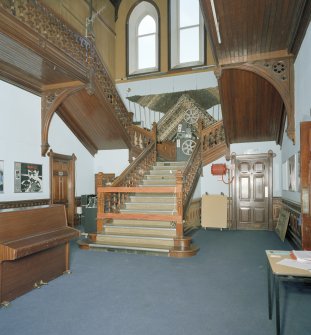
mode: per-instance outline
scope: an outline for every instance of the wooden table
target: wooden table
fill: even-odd
[[[311,271],[287,266],[279,264],[278,263],[284,259],[291,259],[290,255],[290,251],[270,250],[266,250],[267,260],[268,289],[268,295],[269,317],[270,321],[272,318],[273,296],[275,292],[276,314],[276,334],[280,335],[280,304],[279,289],[280,281],[311,281]],[[273,282],[274,291],[273,293],[272,284]]]

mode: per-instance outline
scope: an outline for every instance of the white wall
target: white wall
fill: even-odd
[[[0,96],[2,107],[0,110],[0,160],[4,160],[4,192],[0,194],[0,201],[28,200],[33,199],[45,199],[50,197],[50,188],[49,181],[50,177],[49,164],[49,157],[41,157],[41,98],[2,81],[0,81]],[[94,159],[72,133],[56,114],[51,121],[49,136],[49,140],[50,148],[55,152],[67,155],[75,154],[77,158],[76,165],[76,196],[87,193],[94,193]],[[21,162],[42,164],[43,172],[43,181],[42,192],[34,193],[14,193],[14,162]]]
[[[1,81],[0,82],[0,99],[1,103],[0,116],[0,160],[4,160],[4,192],[0,194],[0,201],[21,200],[49,198],[49,173],[48,158],[41,156],[41,99],[34,95]],[[43,171],[42,172],[43,177],[42,192],[38,193],[14,193],[14,162],[20,162],[42,164]]]
[[[128,160],[129,158],[129,149],[121,149],[119,150],[101,150],[95,155],[94,166],[94,173],[102,172],[107,173],[115,173],[116,177],[120,175],[123,171],[129,164]]]
[[[51,121],[49,132],[49,139],[50,149],[57,153],[66,155],[70,155],[74,154],[76,157],[76,163],[75,165],[76,173],[75,177],[76,181],[76,185],[75,192],[77,197],[83,194],[93,194],[95,191],[95,180],[93,167],[94,163],[94,158],[86,149],[64,123],[56,113],[54,115]]]
[[[310,61],[311,57],[311,25],[309,27],[294,65],[295,71],[295,120],[296,142],[295,146],[284,132],[282,147],[282,163],[287,161],[288,158],[296,154],[300,151],[300,123],[303,121],[311,121],[311,102],[310,98],[311,76],[311,65]],[[282,190],[282,197],[289,200],[300,203],[301,202],[299,190],[297,192]]]

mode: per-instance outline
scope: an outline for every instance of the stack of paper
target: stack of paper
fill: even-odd
[[[311,251],[301,251],[293,250],[292,252],[295,257],[298,260],[296,261],[303,262],[311,262]]]

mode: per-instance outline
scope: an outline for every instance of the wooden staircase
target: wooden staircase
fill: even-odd
[[[191,244],[191,238],[186,236],[178,237],[174,220],[177,213],[176,193],[159,193],[158,191],[169,188],[173,191],[176,186],[176,172],[184,169],[186,162],[156,162],[140,182],[138,186],[144,193],[133,193],[127,197],[120,211],[121,216],[124,215],[127,217],[110,219],[106,222],[102,223],[96,234],[89,234],[87,239],[79,242],[80,247],[86,249],[99,249],[109,251],[119,251],[139,253],[144,253],[169,256],[174,257],[187,257],[195,255],[199,251],[197,247]],[[131,216],[136,216],[136,219],[130,219]],[[158,216],[161,220],[153,219]]]

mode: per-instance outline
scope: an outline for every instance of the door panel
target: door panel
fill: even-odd
[[[51,203],[56,204],[63,204],[66,208],[68,224],[71,226],[74,226],[75,209],[75,159],[76,159],[74,155],[70,156],[53,153],[52,149],[49,153],[50,159],[51,181]]]
[[[233,223],[236,229],[261,229],[272,229],[272,220],[270,220],[271,214],[270,215],[271,208],[270,203],[272,203],[272,151],[270,154],[250,155],[246,155],[236,156],[234,163],[235,165],[235,175],[233,189]]]

